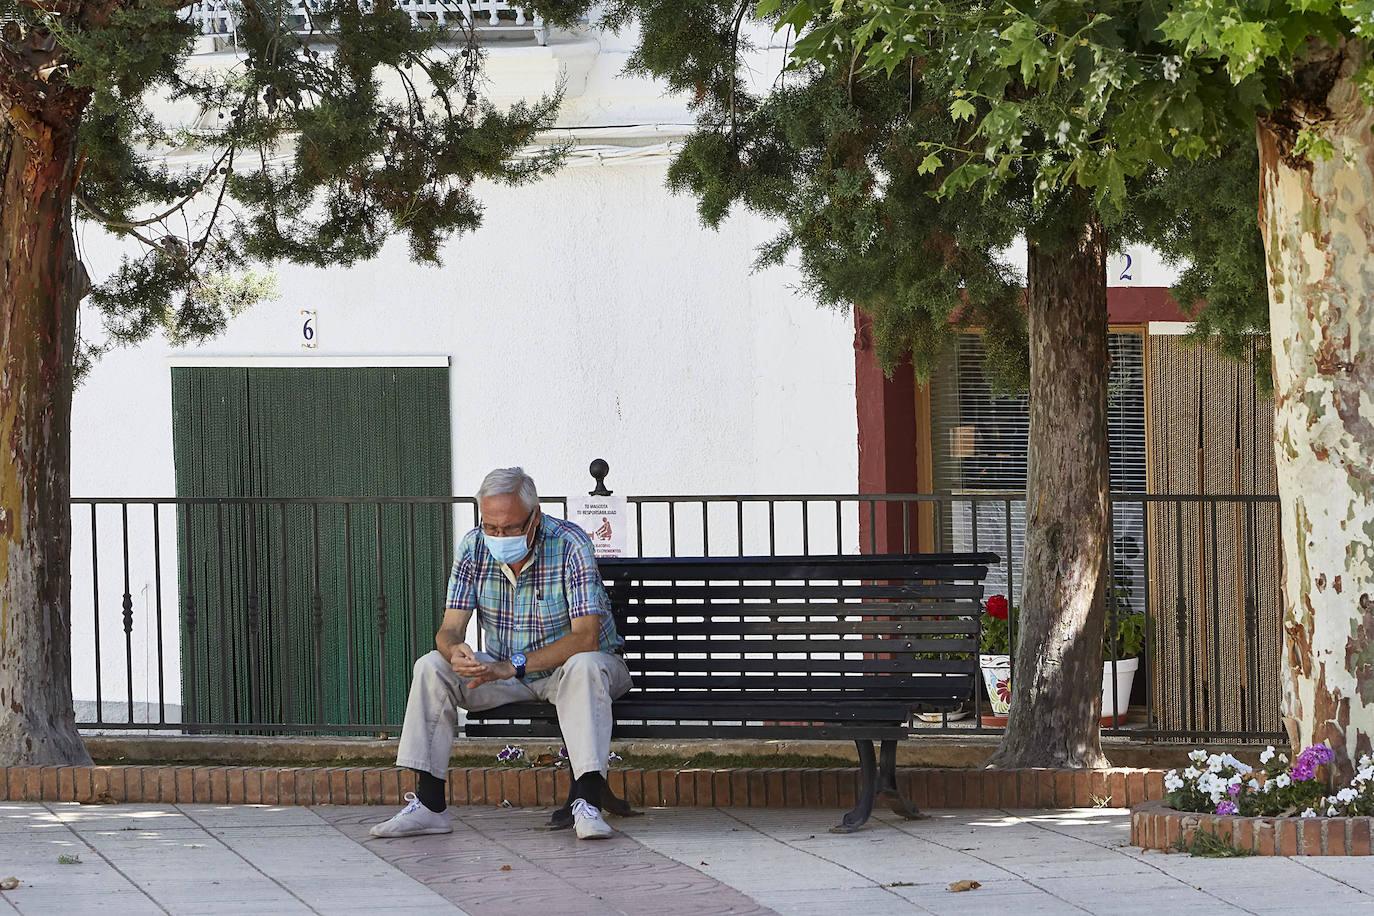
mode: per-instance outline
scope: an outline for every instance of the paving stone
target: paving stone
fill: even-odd
[[[962,892],[953,892],[946,883],[891,887],[893,893],[921,908],[921,911],[942,916],[956,916],[962,914],[1013,913],[1017,916],[1090,912],[1020,879],[984,881],[980,881],[980,888]]]
[[[323,827],[328,825],[312,808],[301,806],[254,806],[204,805],[178,805],[179,810],[198,825],[207,828],[225,828],[307,826]]]
[[[890,890],[879,887],[835,890],[778,890],[756,895],[759,902],[785,916],[834,916],[839,913],[888,914],[909,913],[916,914],[929,912],[917,904],[904,898]]]
[[[867,829],[848,835],[829,834],[835,812],[811,809],[649,809],[642,818],[610,819],[618,834],[596,844],[541,829],[551,809],[504,809],[486,805],[450,807],[453,834],[388,840],[369,837],[368,829],[394,812],[381,808],[129,804],[95,809],[36,803],[0,803],[0,872],[18,874],[25,886],[0,896],[0,913],[164,912],[177,914],[394,912],[483,916],[518,911],[669,916],[704,914],[833,913],[856,909],[873,914],[1056,913],[1307,913],[1317,902],[1346,916],[1374,912],[1374,858],[1210,859],[1147,853],[1130,846],[1127,813],[1086,808],[1049,811],[936,810],[928,820],[908,821],[881,811]],[[948,882],[968,878],[982,882],[974,892],[951,893]],[[79,867],[55,864],[63,853],[83,856]]]
[[[590,843],[579,841],[571,831],[550,832],[541,828],[551,809],[497,809],[486,806],[448,809],[455,825],[453,834],[367,841],[370,852],[418,880],[473,916],[528,910],[567,913],[642,913],[649,899],[656,914],[765,914],[769,911],[740,892],[666,856],[651,851],[623,830],[609,840]],[[318,809],[342,833],[361,841],[379,817],[375,809]],[[616,826],[638,823],[648,818],[616,819]]]

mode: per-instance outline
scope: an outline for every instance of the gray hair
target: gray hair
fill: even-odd
[[[540,504],[534,480],[520,467],[492,469],[484,478],[476,494],[478,502],[490,496],[514,493],[518,495],[521,502],[527,510],[532,511]]]

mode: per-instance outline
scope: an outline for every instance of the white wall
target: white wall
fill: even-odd
[[[199,348],[174,351],[158,340],[104,357],[77,393],[74,406],[73,494],[80,496],[173,496],[169,355],[281,355],[308,361],[317,356],[445,354],[451,358],[454,484],[468,494],[491,466],[522,462],[549,495],[586,490],[588,460],[604,456],[613,466],[612,484],[632,493],[851,491],[856,478],[852,335],[849,319],[794,294],[795,274],[784,269],[751,273],[754,248],[770,230],[747,216],[731,220],[719,233],[699,227],[690,199],[670,197],[662,187],[666,159],[647,164],[571,167],[550,180],[519,189],[485,188],[478,193],[487,206],[482,229],[447,246],[443,268],[413,266],[402,245],[391,244],[377,261],[347,269],[317,270],[283,266],[277,273],[281,296],[238,317],[225,335]],[[97,276],[115,262],[107,241],[87,236],[84,248]],[[299,311],[316,309],[317,350],[301,348]]]

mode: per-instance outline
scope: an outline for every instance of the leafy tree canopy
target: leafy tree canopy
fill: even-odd
[[[59,122],[58,98],[79,109],[80,178],[74,197],[74,217],[138,242],[140,250],[92,289],[91,300],[104,318],[110,345],[135,343],[159,329],[179,343],[217,334],[232,314],[274,293],[265,267],[279,260],[314,266],[347,265],[375,256],[390,234],[403,236],[415,261],[438,264],[444,239],[478,226],[482,207],[471,191],[476,178],[515,185],[547,174],[560,163],[562,148],[519,157],[553,121],[560,100],[558,93],[499,112],[480,97],[483,51],[455,9],[448,26],[414,21],[391,0],[370,3],[336,0],[308,4],[304,23],[287,0],[248,0],[234,7],[239,55],[230,67],[216,67],[212,59],[191,57],[197,30],[177,5],[126,0],[109,4],[0,0],[0,106],[20,130],[28,117]],[[564,23],[576,13],[559,1],[544,12]],[[163,113],[190,108],[197,116],[175,120]]]
[[[1238,355],[1254,330],[1267,327],[1262,248],[1255,220],[1256,165],[1251,134],[1208,107],[1206,94],[1191,101],[1211,139],[1186,157],[1103,157],[1105,129],[1123,115],[1122,98],[1100,99],[1065,118],[1090,64],[1075,50],[1051,78],[1011,57],[1004,44],[1040,61],[1036,48],[1055,45],[1038,25],[1031,44],[996,31],[1060,8],[1061,29],[1085,14],[1099,38],[1117,48],[1144,42],[1159,31],[1151,22],[1089,10],[1092,4],[1050,3],[1007,7],[962,3],[760,3],[756,10],[792,46],[788,68],[773,86],[756,96],[748,92],[744,59],[751,52],[748,5],[704,0],[618,0],[605,19],[613,28],[637,20],[641,38],[629,68],[658,77],[693,98],[699,126],[670,171],[671,187],[696,195],[703,220],[714,226],[737,204],[778,220],[785,228],[761,253],[761,263],[776,263],[795,252],[809,290],[827,305],[856,305],[874,316],[881,362],[890,369],[909,350],[919,373],[925,376],[959,324],[977,323],[988,331],[989,367],[1002,388],[1022,386],[1026,370],[1018,278],[998,257],[1019,233],[1050,246],[1096,212],[1106,221],[1115,245],[1145,242],[1188,264],[1175,293],[1183,303],[1209,302],[1197,329]],[[1079,35],[1059,42],[1067,48],[1088,49]],[[918,22],[920,26],[896,42],[893,30]],[[1082,144],[1077,159],[1062,147]]]

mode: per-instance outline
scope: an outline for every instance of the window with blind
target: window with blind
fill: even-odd
[[[981,334],[963,334],[953,352],[932,377],[930,389],[933,480],[935,491],[967,495],[1023,493],[1025,489],[1029,417],[1027,397],[999,397],[982,371],[985,355]],[[1144,342],[1140,333],[1109,334],[1110,373],[1108,414],[1112,492],[1140,493],[1146,489]],[[1019,591],[1023,556],[1024,500],[995,500],[956,503],[936,521],[940,537],[950,550],[989,549],[1011,558],[1012,591]],[[1135,608],[1143,610],[1144,525],[1139,506],[1126,503],[1113,505],[1113,547],[1118,593]],[[990,570],[985,593],[1008,592],[1007,569]]]

